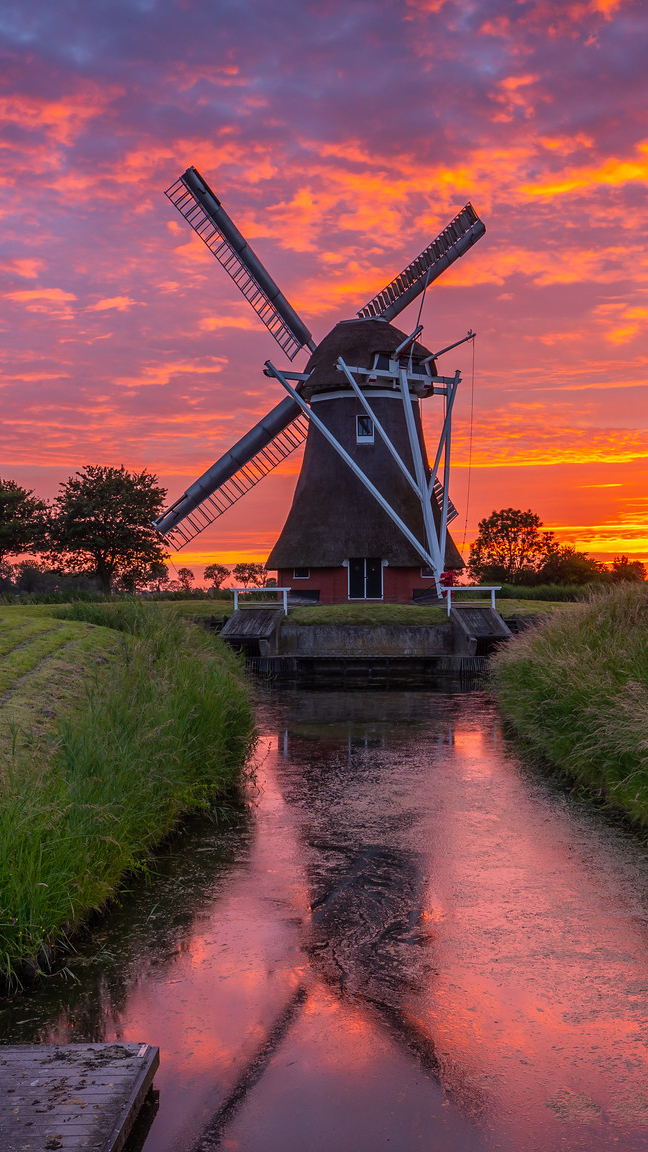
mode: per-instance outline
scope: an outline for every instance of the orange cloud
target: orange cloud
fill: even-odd
[[[543,136],[538,137],[539,143],[548,150],[563,155],[571,154],[579,148],[590,149],[594,146],[594,139],[590,136],[578,132],[575,136],[559,136],[555,137]]]
[[[43,289],[21,290],[5,294],[7,299],[21,302],[25,301],[40,300],[48,300],[58,303],[71,300],[76,300],[76,296],[59,288],[41,288]]]
[[[167,386],[174,377],[186,375],[207,375],[220,373],[229,360],[224,357],[204,357],[196,361],[186,361],[154,363],[143,366],[139,375],[118,378],[115,383],[123,387],[132,388],[148,387],[152,386],[161,387]],[[174,418],[181,419],[181,415]]]
[[[180,64],[176,65],[170,73],[169,78],[170,83],[181,92],[188,91],[201,82],[203,82],[219,87],[244,86],[249,83],[247,77],[242,75],[239,66],[233,63],[224,65],[211,64],[207,67],[192,62],[191,66]]]
[[[621,463],[648,459],[648,433],[633,428],[620,428],[562,423],[555,404],[549,410],[542,403],[530,404],[513,403],[508,408],[481,413],[473,432],[472,465],[479,468],[494,469],[535,465],[554,466],[560,464]],[[453,435],[453,467],[460,469],[468,465],[469,429],[465,423],[457,421]]]
[[[44,261],[38,258],[18,258],[13,260],[4,266],[6,270],[14,273],[24,279],[36,279],[45,266]]]
[[[633,182],[648,182],[648,140],[644,140],[635,145],[636,158],[621,160],[613,156],[597,166],[569,169],[560,177],[548,179],[543,182],[521,184],[520,189],[521,194],[531,197],[550,197],[588,190],[607,185],[615,186]]]
[[[520,76],[511,76],[500,80],[498,86],[500,90],[495,92],[493,96],[494,100],[503,106],[503,111],[494,117],[496,122],[506,122],[511,121],[517,111],[521,111],[526,119],[532,118],[535,114],[535,107],[526,89],[537,84],[540,78],[537,74],[525,74]],[[536,99],[549,100],[547,94],[536,92]]]
[[[631,306],[626,302],[612,301],[598,305],[594,310],[594,318],[608,329],[604,333],[604,338],[613,344],[624,344],[633,339],[646,325],[648,318],[648,307],[640,306]]]
[[[4,122],[31,131],[45,131],[54,140],[63,145],[71,145],[89,121],[102,114],[106,106],[118,94],[119,90],[102,88],[85,82],[82,92],[61,97],[57,100],[42,100],[21,96],[0,97],[0,116]]]
[[[109,310],[126,311],[135,304],[141,303],[127,296],[117,296],[115,297],[101,299],[94,304],[88,306],[87,311],[105,311]]]
[[[200,330],[207,332],[224,329],[258,330],[260,322],[251,312],[248,314],[246,313],[239,316],[230,316],[224,315],[203,317],[199,323]]]
[[[29,290],[19,290],[5,294],[5,298],[19,304],[23,304],[26,311],[47,314],[56,319],[73,319],[74,311],[69,307],[69,302],[77,299],[76,295],[59,288],[41,288]]]

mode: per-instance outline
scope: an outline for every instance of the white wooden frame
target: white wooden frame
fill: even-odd
[[[350,368],[340,356],[336,363],[366,413],[373,420],[374,430],[380,437],[420,502],[426,539],[420,542],[414,534],[315,412],[289,383],[287,377],[268,360],[265,364],[266,374],[277,379],[396,525],[434,575],[437,596],[442,597],[443,589],[440,580],[443,571],[447,533],[448,498],[452,413],[456,392],[461,379],[458,370],[453,377],[434,377],[413,372],[401,366],[397,360],[391,360],[388,370]],[[414,468],[414,476],[393,444],[355,377],[382,377],[393,382],[393,387],[400,391]],[[410,385],[410,378],[429,387],[436,394],[444,394],[447,399],[445,416],[433,467],[427,480],[425,470],[425,463],[415,423]],[[444,490],[438,532],[431,504],[433,488],[444,448]],[[434,384],[443,385],[434,389]]]
[[[496,611],[496,603],[495,592],[501,590],[501,586],[463,586],[458,585],[454,586],[449,586],[443,589],[443,595],[447,595],[447,614],[450,615],[452,594],[469,591],[482,591],[491,593],[491,608]],[[483,606],[483,601],[466,601],[471,606]]]
[[[273,592],[282,593],[283,606],[284,616],[288,615],[287,595],[293,589],[289,587],[263,586],[264,587],[249,586],[244,588],[238,588],[224,589],[234,593],[234,611],[238,610],[238,598],[240,593],[262,592]],[[264,602],[251,602],[255,607],[264,606]],[[274,607],[273,602],[265,602],[265,606]]]

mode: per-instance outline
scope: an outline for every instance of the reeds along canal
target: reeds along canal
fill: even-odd
[[[159,1106],[143,1144],[147,1152],[189,1152],[194,1149],[369,1152],[382,1148],[538,1150],[648,1150],[648,857],[638,839],[523,766],[502,740],[495,707],[482,693],[299,693],[269,695],[260,708],[261,735],[257,781],[240,824],[225,829],[202,819],[169,846],[151,883],[127,896],[69,965],[79,983],[57,976],[36,992],[14,997],[0,1012],[3,1042],[141,1039],[160,1045]]]

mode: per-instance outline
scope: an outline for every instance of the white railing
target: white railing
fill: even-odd
[[[282,593],[284,615],[288,615],[287,596],[292,589],[288,587],[276,587],[273,586],[260,588],[254,587],[228,589],[234,592],[234,611],[238,610],[238,598],[240,593],[263,592],[273,592]],[[254,604],[258,606],[259,601]]]
[[[501,590],[501,586],[450,586],[442,589],[442,595],[447,595],[447,614],[450,615],[452,594],[455,593],[479,591],[491,593],[491,606],[494,611],[496,607],[495,598],[495,592]]]

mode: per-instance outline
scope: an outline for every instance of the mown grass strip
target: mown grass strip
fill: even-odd
[[[34,670],[47,657],[61,649],[76,636],[77,631],[73,626],[56,624],[53,620],[49,629],[18,644],[0,662],[0,697],[14,685],[18,679]]]
[[[86,707],[88,687],[93,683],[98,669],[118,656],[123,646],[123,638],[112,630],[98,628],[85,624],[74,624],[74,635],[63,646],[40,661],[32,671],[19,677],[0,699],[0,785],[15,749],[16,741],[32,744],[54,730],[63,716],[71,718]]]
[[[174,827],[183,812],[208,806],[216,794],[235,790],[254,737],[251,712],[238,661],[217,640],[174,615],[150,605],[127,604],[110,617],[116,643],[103,667],[94,659],[93,674],[86,683],[84,697],[75,714],[59,717],[53,730],[14,740],[0,800],[0,953],[5,979],[16,979],[23,961],[32,960],[81,923],[91,909],[101,908],[114,893],[125,873],[144,868],[152,848]],[[102,625],[108,605],[84,605],[85,641],[89,644],[88,625]],[[75,624],[64,625],[76,630],[77,655],[90,658]],[[98,648],[106,658],[107,647],[103,640]],[[81,617],[75,604],[68,615]]]
[[[6,620],[0,610],[0,657],[4,657],[19,645],[52,629],[55,625],[52,620],[32,619],[23,620],[15,617]]]
[[[648,822],[648,591],[644,584],[620,586],[549,618],[504,646],[493,660],[493,680],[503,712],[530,749],[561,772],[581,783],[587,790],[620,809],[645,828]]]

